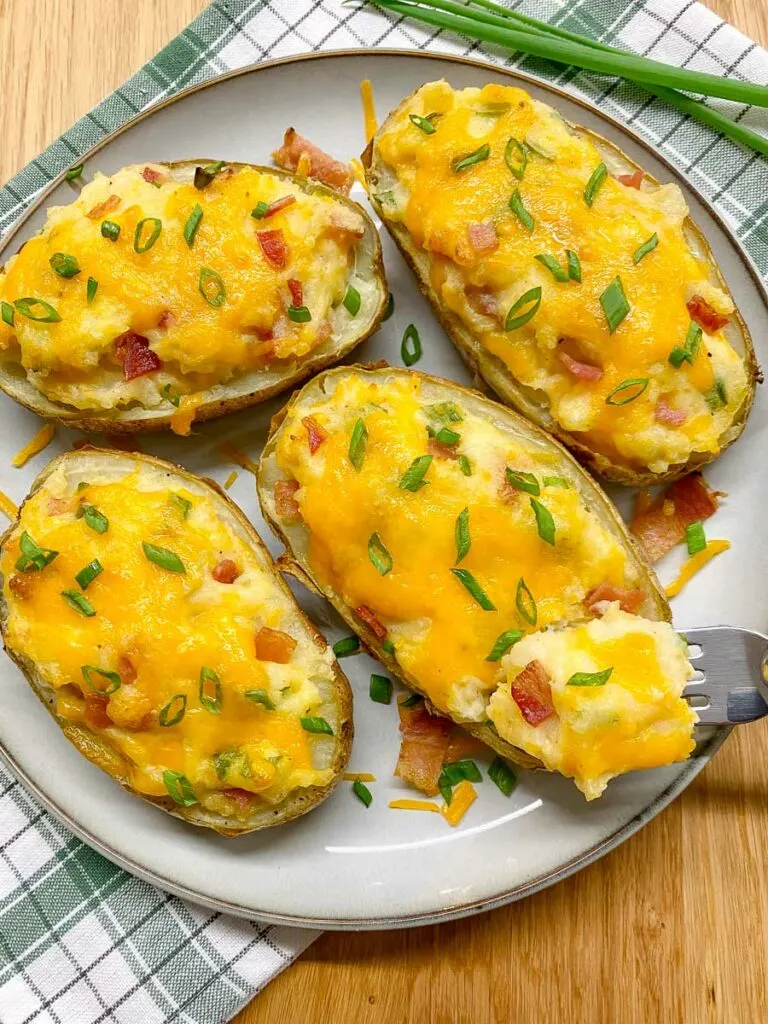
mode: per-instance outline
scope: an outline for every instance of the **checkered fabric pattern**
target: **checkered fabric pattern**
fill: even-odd
[[[19,783],[0,765],[0,1024],[167,1024],[217,1024],[227,1020],[314,939],[314,932],[264,926],[204,911],[128,875],[79,842],[29,797]],[[678,165],[713,202],[733,227],[763,276],[768,278],[768,162],[681,115],[635,86],[529,57],[512,55],[370,10],[340,5],[340,0],[216,0],[165,49],[0,189],[0,234],[9,228],[40,190],[105,136],[140,111],[186,87],[246,64],[313,50],[370,47],[422,49],[482,57],[496,63],[518,67],[569,88],[629,124]],[[574,31],[674,64],[761,82],[768,82],[768,54],[698,3],[682,0],[525,0],[514,7]],[[767,112],[723,103],[722,107],[754,129],[768,130]]]

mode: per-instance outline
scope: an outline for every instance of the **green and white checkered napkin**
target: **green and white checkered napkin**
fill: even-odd
[[[31,799],[17,781],[0,765],[0,1024],[167,1024],[217,1024],[227,1020],[314,939],[316,932],[264,926],[201,910],[128,875],[79,842]],[[680,115],[635,86],[531,58],[509,59],[503,52],[368,11],[341,5],[340,0],[215,0],[196,21],[127,82],[0,189],[0,233],[8,229],[40,190],[105,136],[141,110],[187,86],[250,63],[312,50],[369,47],[398,47],[483,56],[493,62],[511,64],[567,87],[634,127],[683,170],[729,220],[762,274],[768,277],[768,162]],[[681,0],[525,0],[518,8],[573,30],[672,63],[764,83],[768,80],[768,54],[698,3]],[[753,128],[768,129],[765,111],[732,107],[731,113]]]

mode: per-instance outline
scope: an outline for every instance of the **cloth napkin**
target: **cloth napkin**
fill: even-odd
[[[218,1024],[228,1020],[316,937],[317,932],[260,925],[200,909],[130,876],[81,843],[39,806],[0,762],[0,1024],[100,1024]],[[140,111],[186,87],[247,64],[312,50],[372,47],[424,49],[485,58],[493,63],[516,66],[564,86],[631,125],[686,173],[732,225],[763,276],[768,276],[768,162],[680,115],[635,86],[529,57],[511,57],[502,51],[368,10],[341,5],[340,0],[216,0],[186,29],[143,68],[0,189],[0,234],[8,229],[42,188],[104,137]],[[667,62],[763,83],[768,81],[768,54],[704,7],[689,0],[526,0],[515,8],[575,31]],[[723,103],[722,107],[754,129],[768,130],[767,112]]]

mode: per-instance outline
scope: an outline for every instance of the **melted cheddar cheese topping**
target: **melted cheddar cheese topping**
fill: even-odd
[[[110,177],[97,173],[70,205],[50,208],[44,228],[0,271],[0,297],[13,311],[13,324],[0,320],[0,358],[21,363],[31,381],[46,397],[80,408],[116,408],[138,401],[145,407],[158,407],[181,395],[220,384],[237,375],[301,357],[323,346],[350,317],[341,304],[354,272],[354,254],[365,229],[363,217],[329,196],[305,193],[292,181],[248,167],[222,169],[205,188],[174,180],[161,165],[126,167]],[[117,339],[129,330],[145,339],[161,366],[129,380]],[[27,297],[48,303],[60,319],[50,323],[27,317],[14,303]],[[55,253],[73,257],[80,272],[62,277],[49,264]],[[290,198],[291,203],[257,220],[251,211]],[[136,229],[143,222],[137,248],[143,249],[158,222],[160,234],[148,250],[136,252]],[[202,214],[189,245],[184,236],[196,207]],[[101,233],[104,221],[120,227],[115,242]],[[88,301],[87,279],[97,281],[96,294]],[[290,307],[305,307],[310,318],[292,315]],[[50,315],[37,304],[30,309],[35,318]]]
[[[748,389],[744,364],[721,329],[704,332],[696,352],[677,367],[668,361],[673,349],[684,348],[692,322],[687,303],[698,295],[718,314],[731,316],[734,305],[711,272],[704,256],[693,253],[686,235],[687,206],[677,185],[630,187],[617,177],[625,167],[611,167],[589,206],[583,193],[599,164],[612,162],[590,140],[571,130],[554,110],[517,88],[497,85],[455,91],[443,81],[424,85],[390,117],[376,137],[374,162],[381,170],[374,198],[384,219],[408,233],[441,304],[526,387],[543,397],[556,424],[615,463],[663,472],[696,452],[715,453]],[[630,310],[612,332],[600,300],[618,276]],[[505,330],[508,312],[524,294],[540,288],[540,307],[525,324]],[[605,402],[624,381],[646,381],[644,392],[627,404],[611,404],[631,396],[629,389]],[[577,254],[581,267],[581,282],[567,276],[567,250]],[[485,148],[488,156],[457,172],[455,163]],[[565,280],[559,280],[536,256],[555,258]],[[635,264],[633,256],[654,235],[659,243]],[[520,179],[513,174],[504,157],[510,143],[510,160],[519,173],[523,154],[526,162]],[[429,118],[433,131],[423,131],[411,118]],[[578,375],[591,372],[601,372],[596,381]],[[509,207],[514,193],[522,214]],[[533,299],[516,312],[531,309]]]
[[[79,482],[60,467],[24,505],[19,525],[3,550],[0,568],[8,611],[6,642],[10,649],[32,663],[54,692],[56,716],[74,725],[86,725],[118,756],[116,767],[138,793],[166,797],[165,771],[182,774],[202,807],[217,813],[245,818],[253,800],[276,804],[296,788],[327,784],[332,776],[327,751],[334,739],[305,732],[299,717],[322,714],[320,682],[330,680],[333,660],[330,651],[317,645],[290,599],[283,593],[266,562],[220,514],[211,499],[194,490],[169,490],[166,473],[141,467],[119,479],[94,475]],[[23,530],[41,548],[59,552],[41,571],[22,571],[17,567]],[[289,638],[282,660],[259,660],[256,634],[266,628]],[[172,571],[147,559],[144,542],[173,552],[185,571]],[[218,582],[212,571],[226,559],[233,563],[238,574],[233,583]],[[103,570],[83,589],[75,577],[96,558]],[[84,614],[62,595],[64,591],[86,601],[94,614]],[[103,751],[94,759],[109,772],[110,758]],[[108,527],[101,533],[89,525],[89,520]],[[218,698],[211,672],[219,679]],[[184,701],[183,716],[172,725]],[[103,518],[94,521],[90,507]],[[200,688],[203,668],[208,679]]]

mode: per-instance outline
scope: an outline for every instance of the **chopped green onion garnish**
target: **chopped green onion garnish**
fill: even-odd
[[[342,303],[346,310],[354,317],[359,313],[361,306],[361,296],[359,291],[350,284],[346,290]]]
[[[392,293],[390,291],[387,304],[384,314],[382,318],[382,322],[387,321],[392,315],[394,311],[394,298]]]
[[[49,260],[50,265],[53,271],[60,276],[68,279],[73,277],[80,273],[81,269],[76,258],[68,254],[62,253],[54,253]]]
[[[332,648],[334,655],[338,658],[349,656],[360,652],[360,639],[356,636],[350,636],[341,639],[334,644]]]
[[[244,692],[245,698],[251,702],[261,704],[267,711],[272,711],[276,710],[276,706],[266,690],[260,688],[256,688]]]
[[[642,244],[633,254],[633,264],[637,265],[640,261],[658,245],[658,237],[656,233],[653,233],[647,241]]]
[[[701,520],[689,524],[686,528],[686,543],[689,556],[692,556],[704,550],[707,544],[704,528]]]
[[[306,306],[295,307],[293,306],[289,306],[287,312],[289,318],[292,322],[299,323],[303,323],[310,322],[312,318],[310,312]]]
[[[510,198],[508,205],[519,221],[528,231],[533,231],[535,226],[534,218],[531,215],[525,208],[519,189],[515,189]]]
[[[269,204],[263,201],[258,201],[251,212],[251,216],[255,219],[261,219],[269,212]]]
[[[445,763],[443,767],[443,772],[451,784],[454,785],[463,780],[474,782],[482,782],[482,775],[476,763],[470,759],[463,759],[458,761]]]
[[[332,728],[325,718],[321,717],[305,716],[307,717],[300,717],[300,722],[303,729],[308,732],[321,734],[334,735]]]
[[[222,306],[226,298],[226,290],[221,276],[215,271],[209,268],[203,267],[200,271],[198,288],[201,294],[208,304],[216,308]]]
[[[527,472],[517,471],[507,467],[505,473],[507,481],[514,487],[529,494],[536,496],[540,496],[540,487],[535,475]]]
[[[516,605],[519,613],[530,625],[535,626],[537,622],[537,608],[535,600],[530,590],[521,576],[518,582],[516,592]]]
[[[716,378],[713,388],[706,394],[706,400],[709,407],[713,412],[726,406],[728,402],[727,393],[725,383],[721,378]]]
[[[370,791],[359,779],[355,779],[352,785],[352,789],[355,794],[366,807],[370,807],[373,798]]]
[[[443,427],[434,433],[434,440],[441,444],[448,446],[455,446],[461,439],[461,434],[447,427]]]
[[[85,522],[91,529],[100,534],[106,533],[109,528],[109,519],[93,505],[83,505],[78,510],[78,518],[81,515]]]
[[[539,309],[543,292],[539,285],[525,292],[510,308],[506,317],[504,328],[507,332],[522,327],[530,321]]]
[[[103,571],[103,567],[98,559],[94,559],[89,563],[75,575],[75,580],[84,592],[90,584]]]
[[[225,161],[219,161],[204,167],[196,166],[193,182],[196,189],[201,190],[207,187],[214,179],[217,174],[222,170],[225,165]]]
[[[469,458],[465,455],[460,455],[458,459],[458,463],[462,473],[467,477],[472,475],[472,467]]]
[[[198,692],[201,705],[211,713],[220,714],[222,706],[222,688],[219,676],[215,670],[205,666],[200,669]]]
[[[499,635],[494,644],[489,654],[485,659],[488,662],[498,662],[507,652],[513,646],[522,639],[525,634],[523,630],[507,630]]]
[[[65,174],[65,181],[70,182],[76,180],[82,175],[84,167],[84,163],[80,163],[69,169]]]
[[[183,519],[186,520],[192,507],[192,502],[185,498],[181,495],[173,492],[170,496],[170,501],[180,512]]]
[[[170,727],[176,725],[183,719],[186,710],[187,698],[186,694],[178,693],[173,696],[161,709],[158,716],[159,725],[165,727]]]
[[[479,115],[497,118],[510,109],[510,104],[506,102],[491,102],[482,107],[474,108],[473,112]]]
[[[538,533],[541,539],[552,546],[555,546],[555,526],[553,518],[551,514],[547,508],[535,498],[531,496],[530,503],[535,515]]]
[[[364,420],[359,417],[354,426],[351,437],[348,453],[349,460],[357,471],[360,471],[365,459],[368,435]]]
[[[455,538],[457,553],[456,562],[457,566],[463,559],[469,551],[471,546],[471,540],[469,522],[469,507],[463,509],[457,518],[455,524]]]
[[[551,254],[545,253],[537,254],[534,258],[547,268],[553,276],[556,281],[562,282],[566,282],[569,276],[558,261]]]
[[[23,531],[20,538],[20,555],[15,564],[15,568],[19,571],[24,572],[40,571],[52,562],[58,555],[58,551],[42,548],[38,545],[27,532]]]
[[[100,669],[99,667],[85,665],[80,667],[82,674],[86,683],[91,690],[104,695],[109,695],[115,692],[120,688],[122,681],[118,673]],[[106,680],[109,686],[98,686],[93,680],[92,675],[99,676]]]
[[[470,572],[463,569],[452,568],[450,571],[459,581],[465,588],[476,602],[483,610],[490,611],[495,611],[496,607]]]
[[[425,455],[416,458],[402,477],[399,483],[399,488],[409,490],[415,492],[426,484],[424,478],[434,457],[430,455]]]
[[[382,650],[391,655],[395,655],[395,649],[394,645],[390,639],[386,639],[381,643]]]
[[[409,367],[418,362],[422,354],[422,347],[419,334],[414,324],[409,324],[404,332],[401,344],[401,357],[406,367]]]
[[[377,570],[379,574],[383,576],[390,572],[393,566],[392,558],[380,538],[378,533],[374,532],[371,536],[368,543],[368,554],[371,562]]]
[[[549,486],[550,487],[562,488],[567,489],[571,486],[568,480],[564,478],[556,476],[545,476],[542,481],[545,487]]]
[[[91,603],[80,593],[74,590],[61,591],[61,595],[70,606],[81,614],[87,617],[95,616],[96,612]]]
[[[490,145],[484,144],[476,150],[464,157],[454,161],[452,166],[454,173],[459,173],[478,163],[487,160],[490,154]]]
[[[616,276],[600,297],[600,303],[607,321],[610,335],[614,332],[630,311],[630,307],[619,276]]]
[[[392,693],[392,681],[387,677],[376,674],[371,674],[370,680],[369,691],[370,699],[375,702],[383,704],[390,704]]]
[[[452,786],[447,776],[442,770],[437,783],[440,792],[444,799],[446,804],[450,805],[452,798]]]
[[[493,782],[505,796],[509,796],[514,789],[518,781],[516,773],[510,765],[500,757],[496,757],[489,767],[488,772],[489,779]]]
[[[685,341],[683,346],[676,346],[669,355],[668,360],[675,368],[680,368],[683,361],[687,361],[691,365],[692,365],[700,346],[702,335],[702,328],[691,320]]]
[[[575,251],[567,249],[566,254],[568,271],[568,275],[571,280],[581,283],[582,279],[582,271],[580,259],[578,255]]]
[[[192,212],[186,222],[183,231],[185,241],[190,248],[193,244],[203,216],[203,212],[200,205],[196,204]]]
[[[163,397],[177,408],[179,408],[181,400],[181,395],[177,388],[169,382],[163,387],[162,391]]]
[[[429,135],[435,133],[436,128],[432,121],[428,117],[424,117],[414,114],[409,114],[409,120],[424,133]]]
[[[506,144],[504,155],[504,160],[514,177],[521,181],[523,179],[528,160],[527,151],[523,144],[516,139],[511,137]]]
[[[4,300],[0,304],[0,316],[2,317],[2,321],[9,326],[13,326],[14,322],[14,310],[12,305]]]
[[[455,423],[462,422],[463,418],[462,414],[456,405],[452,401],[447,401],[424,407],[430,418],[446,423]]]
[[[89,306],[95,297],[98,287],[98,282],[94,277],[89,277],[87,281],[86,295],[87,303]]]
[[[608,394],[605,399],[605,403],[614,406],[622,406],[628,404],[636,399],[645,391],[649,383],[649,378],[634,378],[623,381]]]
[[[422,702],[424,698],[419,694],[414,693],[399,702],[399,706],[408,708],[413,707]]]
[[[163,773],[163,781],[165,786],[173,800],[179,805],[187,807],[196,804],[198,801],[191,784],[185,775],[177,771],[165,770]]]
[[[611,676],[613,669],[612,667],[599,672],[589,673],[574,673],[568,680],[566,685],[571,686],[593,687],[598,686],[603,686]]]
[[[61,317],[53,306],[47,302],[41,299],[33,297],[27,297],[15,300],[14,305],[17,311],[29,319],[36,322],[49,323],[61,322]],[[37,306],[41,307],[44,315],[35,315],[33,308]]]
[[[112,241],[117,241],[121,232],[121,226],[113,221],[106,220],[101,223],[101,235],[106,238]]]
[[[146,542],[142,542],[143,551],[147,559],[162,568],[171,572],[185,574],[185,567],[182,561],[177,554],[165,548],[153,545]]]
[[[605,164],[601,162],[594,170],[584,190],[583,196],[587,206],[591,207],[597,194],[603,183],[607,175],[607,168]]]
[[[136,253],[141,254],[151,249],[154,245],[159,237],[162,230],[162,221],[157,218],[145,218],[137,223],[134,234],[133,248]],[[145,241],[142,241],[145,225],[151,225],[151,230]]]

